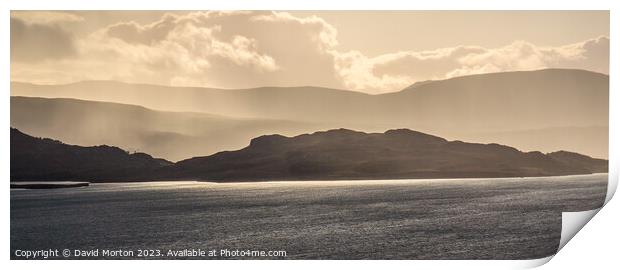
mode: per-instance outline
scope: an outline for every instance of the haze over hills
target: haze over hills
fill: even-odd
[[[244,147],[251,138],[264,134],[275,133],[294,135],[321,129],[330,128],[330,124],[305,123],[301,121],[240,118],[235,118],[203,113],[177,112],[167,112],[151,110],[140,106],[114,103],[88,101],[72,99],[55,99],[24,97],[11,97],[11,126],[24,132],[43,137],[55,138],[67,143],[81,145],[115,145],[131,151],[145,152],[174,161],[197,156],[208,155],[228,149],[238,149]]]
[[[247,89],[221,89],[190,87],[176,87],[142,84],[131,84],[114,81],[85,81],[64,85],[36,85],[27,83],[11,82],[11,95],[56,98],[71,98],[139,105],[156,110],[182,112],[201,112],[234,117],[288,119],[305,120],[318,120],[323,121],[327,115],[342,106],[347,110],[359,110],[354,112],[361,113],[362,101],[367,99],[370,103],[370,95],[358,92],[316,87],[266,87]]]
[[[499,132],[478,132],[466,133],[456,137],[449,137],[452,139],[459,139],[465,141],[484,143],[499,143],[513,146],[523,151],[534,151],[539,150],[545,152],[551,152],[565,150],[586,154],[593,157],[602,158],[607,158],[609,149],[608,143],[608,139],[609,130],[607,126],[591,126],[587,127],[562,127],[526,130],[519,130]]]
[[[566,127],[608,126],[608,76],[587,71],[548,69],[538,71],[494,73],[453,78],[446,80],[425,83],[418,86],[413,86],[397,93],[381,95],[382,103],[391,105],[390,114],[403,117],[402,121],[411,124],[405,126],[418,125],[440,131],[454,129],[470,132],[495,132]]]
[[[313,87],[269,87],[235,90],[159,86],[102,81],[83,82],[66,85],[42,86],[12,82],[11,95],[18,96],[61,97],[114,102],[139,105],[158,110],[200,112],[239,117],[282,119],[294,119],[300,121],[323,121],[328,118],[343,122],[393,124],[438,129],[453,128],[455,124],[459,130],[501,131],[573,126],[606,126],[608,122],[608,75],[583,70],[547,69],[545,70],[495,73],[458,77],[450,79],[416,84],[399,92],[379,95],[371,95],[350,91]]]
[[[546,154],[539,152],[522,152],[507,146],[496,144],[477,144],[446,140],[442,138],[407,129],[391,130],[384,133],[366,133],[343,129],[332,130],[290,137],[279,135],[267,135],[252,139],[249,146],[240,150],[220,152],[210,156],[193,158],[173,163],[141,153],[130,154],[118,148],[108,146],[84,147],[64,144],[55,140],[34,138],[11,128],[11,181],[30,180],[74,180],[99,182],[114,181],[138,181],[195,179],[215,181],[314,180],[351,179],[447,178],[551,176],[555,175],[586,174],[607,171],[607,161],[565,151]]]
[[[130,84],[108,81],[93,81],[49,86],[12,82],[11,94],[15,96],[64,97],[141,105],[156,110],[206,113],[211,115],[197,114],[165,113],[145,109],[133,117],[133,109],[112,109],[108,106],[75,106],[70,110],[60,109],[70,101],[46,100],[11,99],[11,124],[32,134],[57,138],[68,142],[86,145],[111,144],[152,153],[173,160],[177,160],[197,155],[242,147],[247,140],[256,136],[273,133],[295,135],[313,131],[340,127],[371,132],[381,132],[389,129],[408,128],[436,134],[446,138],[488,143],[493,142],[508,144],[526,151],[533,150],[550,151],[567,150],[603,158],[608,156],[608,76],[583,70],[549,69],[536,71],[493,73],[418,83],[396,93],[373,95],[350,91],[313,87],[270,87],[235,90]]]

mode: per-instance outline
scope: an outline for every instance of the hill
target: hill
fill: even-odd
[[[195,178],[213,181],[311,180],[354,179],[442,178],[503,177],[547,176],[558,175],[585,174],[607,171],[607,161],[565,151],[546,154],[539,152],[522,152],[512,147],[496,144],[481,144],[453,141],[407,129],[390,130],[383,133],[366,133],[343,129],[338,129],[290,137],[275,135],[262,136],[252,140],[249,146],[240,150],[222,152],[206,157],[198,157],[178,162],[172,167],[165,168],[165,176],[169,178]]]
[[[149,171],[171,165],[171,162],[161,159],[154,158],[144,153],[135,153],[131,154],[119,148],[105,145],[90,147],[85,147],[65,144],[61,142],[49,139],[36,138],[23,133],[11,127],[10,136],[10,181],[58,181],[79,180],[83,181],[112,180],[122,180],[126,181],[139,179]]]
[[[509,177],[548,176],[607,172],[607,161],[575,153],[563,151],[546,154],[539,152],[522,152],[511,147],[497,144],[480,144],[451,141],[431,135],[406,129],[390,130],[383,133],[367,133],[343,129],[337,129],[290,137],[279,135],[266,135],[252,139],[250,145],[240,150],[221,152],[213,155],[188,159],[174,163],[142,153],[129,153],[119,148],[105,145],[92,147],[69,145],[50,139],[36,138],[11,128],[11,181],[78,181],[101,182],[169,180],[183,180],[187,179],[226,182],[237,181],[298,180],[433,178]]]
[[[289,135],[296,135],[314,130],[330,128],[330,125],[325,125],[288,120],[266,119],[236,118],[203,113],[155,111],[141,106],[60,98],[11,97],[11,126],[27,133],[42,137],[54,138],[70,144],[89,146],[102,144],[113,145],[132,151],[146,152],[169,160],[176,161],[196,156],[208,155],[228,149],[238,149],[244,147],[250,139],[267,133],[277,133]]]
[[[495,142],[512,145],[522,150],[536,150],[549,151],[568,150],[603,158],[608,157],[608,122],[609,76],[583,70],[547,69],[545,70],[481,74],[415,84],[399,92],[377,95],[370,95],[358,92],[315,87],[267,87],[239,90],[130,84],[110,81],[92,81],[63,85],[37,85],[15,82],[11,83],[11,95],[16,96],[33,96],[55,98],[73,98],[140,105],[154,110],[199,112],[231,119],[249,119],[267,121],[255,126],[233,121],[221,132],[228,134],[245,134],[232,142],[227,142],[227,136],[213,137],[205,136],[217,128],[197,132],[193,128],[175,129],[168,126],[128,131],[111,128],[106,137],[124,132],[123,138],[137,138],[131,142],[111,141],[117,145],[136,145],[147,151],[175,160],[190,157],[198,153],[179,149],[191,149],[181,145],[186,140],[207,150],[203,154],[241,147],[241,143],[255,136],[271,133],[294,135],[312,131],[340,127],[371,132],[397,128],[407,128],[440,135],[450,139],[466,139],[473,142]],[[51,132],[42,125],[37,129],[28,123],[31,119],[13,117],[37,112],[45,118],[53,117],[57,128],[66,127],[58,121],[76,117],[40,107],[27,106],[12,115],[11,124],[37,134],[75,141],[64,134]],[[180,117],[175,123],[190,125],[186,117]],[[102,143],[102,140],[93,139],[76,143]],[[78,134],[78,138],[92,138],[92,134]],[[155,144],[170,145],[164,149],[156,149]],[[248,126],[247,132],[238,132],[238,127]],[[100,121],[106,118],[94,118],[84,124]],[[82,110],[85,121],[90,112]],[[11,102],[12,109],[21,105]],[[99,108],[87,106],[88,110],[95,110]],[[199,124],[200,127],[217,125]],[[48,105],[53,109],[60,106]],[[126,119],[134,117],[126,114]],[[107,112],[97,113],[106,116]],[[268,121],[286,121],[281,123]]]

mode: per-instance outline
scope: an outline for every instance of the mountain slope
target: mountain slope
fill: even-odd
[[[437,129],[449,129],[453,127],[470,131],[502,131],[564,127],[608,126],[609,76],[582,70],[547,69],[545,70],[495,73],[459,77],[416,85],[397,93],[381,95],[379,103],[389,104],[394,108],[390,113],[394,115],[410,117],[401,121],[422,126],[431,126]]]
[[[560,127],[540,129],[516,130],[500,132],[479,132],[465,133],[459,136],[451,136],[451,138],[457,138],[467,142],[490,143],[499,143],[512,146],[522,151],[533,151],[552,152],[564,150],[586,154],[593,157],[604,158],[608,157],[608,140],[609,128],[606,126],[589,126],[585,127]]]
[[[327,112],[337,112],[339,107],[351,112],[362,112],[360,105],[366,100],[371,102],[371,96],[358,92],[316,87],[264,87],[248,89],[221,89],[190,87],[176,87],[142,84],[132,84],[113,81],[86,81],[63,85],[36,85],[27,83],[11,82],[11,95],[54,98],[71,98],[87,100],[140,105],[156,110],[183,112],[196,112],[209,113],[233,117],[306,120],[324,120]],[[351,101],[350,106],[345,101]]]
[[[209,155],[227,149],[238,149],[245,146],[251,138],[267,133],[275,133],[295,135],[319,129],[331,128],[330,124],[307,123],[289,120],[252,119],[227,117],[203,113],[169,112],[156,111],[139,106],[114,103],[88,101],[72,99],[55,99],[24,97],[11,97],[11,126],[32,135],[57,139],[67,143],[81,145],[98,145],[105,144],[118,146],[127,150],[145,152],[174,161],[197,156]]]
[[[416,84],[399,92],[379,95],[369,95],[357,92],[315,87],[269,87],[235,90],[161,86],[123,83],[107,81],[93,81],[62,85],[36,85],[13,82],[11,86],[11,95],[18,96],[61,97],[135,104],[158,110],[203,112],[229,116],[277,119],[294,119],[300,121],[323,121],[328,118],[338,122],[387,123],[414,125],[419,127],[444,128],[455,125],[457,129],[486,129],[495,131],[521,129],[530,129],[569,126],[605,126],[608,122],[608,92],[609,76],[584,70],[548,69],[546,70],[482,74]]]
[[[207,157],[198,157],[178,162],[172,167],[165,168],[160,174],[168,178],[194,178],[216,181],[305,180],[355,179],[428,178],[507,177],[522,176],[540,176],[582,174],[607,171],[607,161],[567,152],[545,154],[538,152],[522,152],[511,147],[495,144],[477,144],[458,141],[448,141],[442,138],[406,129],[390,130],[384,133],[366,133],[342,129],[290,137],[275,135],[262,136],[252,140],[249,146],[241,150],[221,152]]]
[[[59,132],[50,132],[55,128],[66,128],[61,119],[76,119],[75,115],[63,114],[56,110],[59,106],[49,105],[51,109],[29,106],[13,109],[21,105],[12,101],[12,125],[41,136],[49,136],[80,144],[112,143],[123,147],[132,145],[149,152],[175,160],[240,147],[253,136],[272,133],[294,135],[312,131],[339,127],[374,132],[397,128],[407,128],[440,135],[445,138],[462,139],[478,142],[495,142],[512,145],[521,149],[549,151],[568,150],[603,158],[607,157],[608,123],[609,76],[584,70],[549,69],[545,70],[483,74],[415,84],[399,92],[379,95],[315,87],[269,87],[235,90],[181,87],[171,87],[103,81],[82,82],[66,85],[36,85],[12,82],[11,95],[75,98],[142,105],[152,109],[172,111],[192,111],[239,118],[263,119],[253,127],[246,122],[232,121],[220,128],[205,121],[180,117],[176,122],[191,126],[190,122],[199,123],[200,132],[194,132],[193,128],[176,128],[169,125],[158,127],[154,130],[152,126],[132,129],[127,128],[104,131],[106,137],[134,138],[127,142],[121,140],[107,141],[95,139],[96,135],[88,134],[88,128],[98,121],[117,122],[100,117],[87,121],[91,111],[100,108],[84,106],[78,114],[84,114],[83,132],[74,138]],[[36,125],[28,123],[32,112],[54,122],[56,126],[49,126],[50,121],[39,121]],[[201,153],[183,145],[188,140],[206,152]],[[231,142],[227,137],[243,134]],[[221,130],[217,136],[210,136],[215,130]],[[135,118],[126,114],[125,119]],[[107,112],[96,113],[105,116]],[[289,121],[283,123],[269,121]]]
[[[130,180],[139,179],[149,171],[172,165],[169,161],[154,158],[144,153],[136,153],[130,154],[119,148],[104,145],[92,147],[84,147],[64,144],[58,141],[33,137],[23,133],[11,127],[10,136],[10,177],[11,181],[31,181],[36,180],[43,181],[47,180],[54,181],[79,180],[83,181],[112,180]]]

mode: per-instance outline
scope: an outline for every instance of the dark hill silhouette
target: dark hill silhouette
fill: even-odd
[[[261,136],[252,140],[249,146],[237,151],[227,151],[204,157],[198,157],[178,162],[172,167],[165,168],[164,176],[175,178],[195,178],[214,181],[306,180],[355,179],[435,178],[505,177],[546,176],[595,173],[607,171],[607,161],[568,152],[558,152],[545,155],[540,152],[522,152],[512,147],[496,144],[480,144],[457,141],[448,141],[442,138],[406,129],[390,130],[384,133],[366,133],[343,129],[338,129],[291,137],[276,135]]]
[[[367,133],[343,129],[330,130],[290,137],[279,135],[266,135],[252,139],[248,147],[235,151],[227,151],[204,157],[197,157],[174,163],[161,159],[157,159],[143,153],[130,154],[119,148],[108,146],[85,147],[65,144],[55,140],[31,137],[11,127],[11,181],[60,181],[73,180],[99,182],[170,180],[191,179],[217,181],[307,180],[356,179],[443,178],[546,176],[607,172],[607,160],[589,158],[580,154],[563,151],[546,154],[539,152],[522,152],[512,147],[496,144],[480,144],[451,141],[431,135],[406,129],[389,130],[384,133]]]
[[[119,148],[105,145],[90,147],[85,147],[65,144],[55,140],[33,137],[23,133],[11,127],[10,136],[10,143],[11,147],[10,156],[10,175],[11,181],[55,181],[78,180],[82,181],[121,180],[129,180],[146,179],[142,176],[155,169],[171,165],[171,162],[161,159],[156,159],[145,153],[136,153],[130,154]]]

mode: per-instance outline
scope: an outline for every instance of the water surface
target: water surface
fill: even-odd
[[[285,250],[289,259],[528,259],[545,257],[555,253],[560,240],[562,211],[582,211],[601,207],[606,194],[607,173],[583,176],[489,179],[336,181],[243,183],[175,182],[118,183],[96,184],[82,188],[43,190],[11,190],[11,257],[16,249],[150,249],[169,250],[194,249]],[[125,257],[106,257],[113,260]]]

